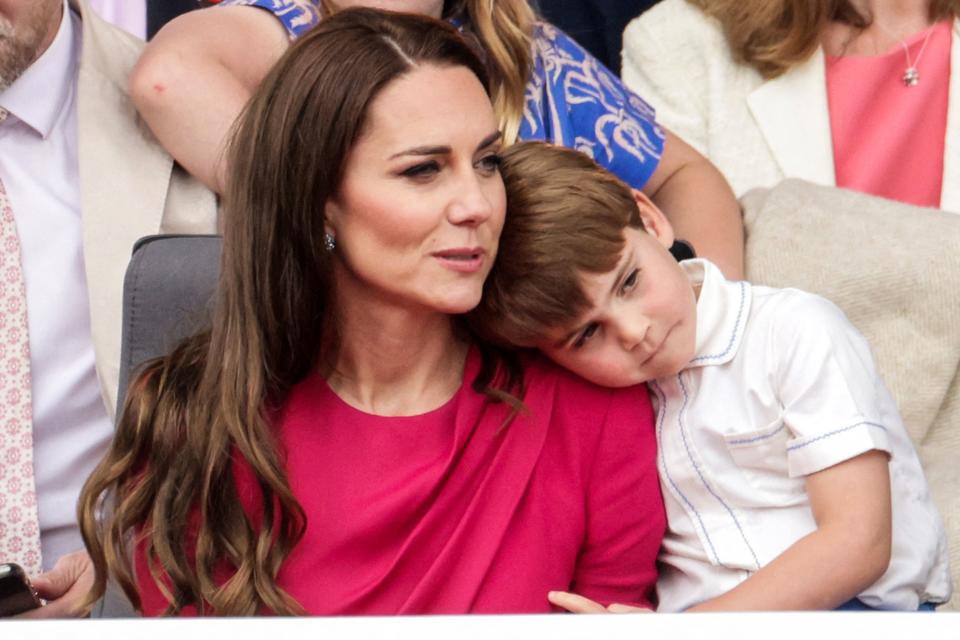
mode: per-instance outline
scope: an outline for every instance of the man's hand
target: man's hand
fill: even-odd
[[[61,557],[56,563],[52,570],[31,579],[32,584],[41,597],[47,600],[46,605],[21,614],[18,618],[27,619],[84,617],[89,613],[88,608],[81,606],[94,582],[94,571],[92,563],[86,551],[77,551]]]
[[[651,609],[616,603],[605,607],[601,604],[579,595],[567,592],[551,591],[548,595],[548,599],[551,603],[572,613],[651,613]]]

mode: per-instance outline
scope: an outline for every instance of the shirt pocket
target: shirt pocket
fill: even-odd
[[[742,479],[747,485],[747,490],[741,494],[741,499],[752,506],[784,506],[802,503],[806,500],[805,478],[790,478],[788,470],[787,445],[792,436],[790,431],[782,420],[778,420],[763,429],[724,436],[725,445]]]

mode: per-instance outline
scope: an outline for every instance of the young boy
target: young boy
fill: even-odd
[[[943,526],[929,495],[922,469],[893,401],[876,372],[868,344],[836,306],[817,296],[789,288],[780,290],[725,280],[713,263],[697,258],[678,263],[669,252],[674,234],[663,214],[641,192],[634,191],[580,153],[538,143],[515,145],[504,154],[502,169],[509,205],[496,264],[486,283],[482,305],[470,315],[471,325],[485,338],[516,347],[535,347],[561,365],[598,384],[618,387],[647,382],[657,410],[658,466],[670,526],[661,551],[659,610],[928,609],[950,598],[951,588]],[[602,606],[571,594],[555,593],[550,600],[573,611],[603,610]]]

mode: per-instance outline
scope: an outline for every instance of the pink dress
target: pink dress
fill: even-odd
[[[603,603],[622,602],[650,605],[654,596],[656,558],[666,523],[656,469],[653,418],[646,387],[613,390],[596,387],[538,358],[525,367],[527,413],[501,429],[507,408],[489,403],[466,383],[450,401],[433,411],[414,417],[379,417],[349,407],[316,375],[295,386],[279,420],[279,439],[286,452],[286,467],[292,489],[307,514],[307,533],[283,565],[277,581],[313,615],[550,612],[549,590],[572,590]],[[147,574],[143,554],[137,557],[145,614],[161,613],[167,604]],[[258,513],[258,492],[245,464],[236,469],[238,489],[252,515]],[[464,379],[471,382],[479,368],[479,355],[471,350]]]
[[[916,61],[929,33],[923,54],[916,63],[920,78],[916,86],[909,87],[901,80],[908,63],[903,49],[899,44],[884,55],[864,57],[828,57],[826,71],[828,99],[837,186],[922,206],[939,207],[942,188],[953,19],[942,21],[906,41],[911,61]]]

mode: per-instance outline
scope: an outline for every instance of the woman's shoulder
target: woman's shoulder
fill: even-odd
[[[601,387],[556,364],[537,352],[524,356],[524,382],[527,392],[523,400],[531,410],[548,408],[576,419],[585,416],[592,417],[591,427],[608,417],[625,412],[642,416],[649,412],[650,402],[646,384],[620,388]]]

